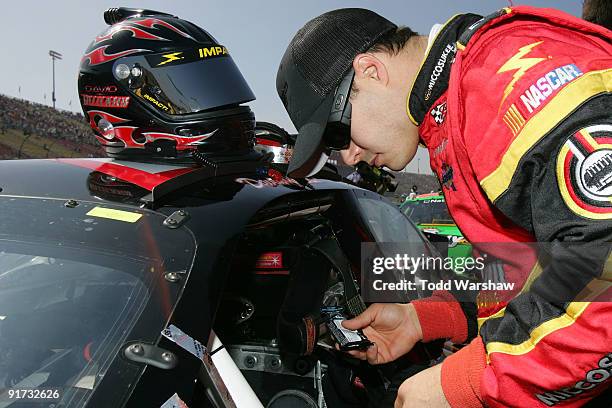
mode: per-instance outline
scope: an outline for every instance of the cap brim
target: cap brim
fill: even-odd
[[[323,135],[327,124],[335,95],[331,94],[323,101],[307,121],[298,130],[298,134],[292,157],[289,164],[287,173],[290,177],[301,178],[313,174],[313,170],[321,170],[320,159],[325,150],[325,147],[322,141]]]

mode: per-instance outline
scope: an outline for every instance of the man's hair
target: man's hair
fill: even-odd
[[[586,20],[593,23],[598,24],[612,30],[612,1],[608,0],[584,0],[583,7],[583,13],[582,17]]]
[[[418,36],[418,34],[405,26],[401,26],[394,30],[380,37],[375,44],[366,51],[371,53],[378,52],[384,52],[393,55],[397,55],[407,44],[411,38]],[[350,96],[355,96],[359,91],[356,85],[353,83]]]
[[[398,54],[406,45],[411,38],[419,35],[406,26],[400,26],[395,30],[383,35],[373,46],[368,49],[368,52],[386,52],[393,55]]]

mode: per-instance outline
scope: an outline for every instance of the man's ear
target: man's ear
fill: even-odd
[[[356,56],[353,61],[353,66],[356,78],[359,78],[360,82],[371,80],[383,85],[387,85],[389,78],[388,72],[386,66],[380,59],[373,55],[368,53],[363,53]]]

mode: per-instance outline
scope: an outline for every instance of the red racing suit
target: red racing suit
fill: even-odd
[[[522,289],[505,302],[458,302],[449,291],[434,295],[447,302],[414,301],[425,339],[450,338],[456,342],[473,341],[443,362],[441,384],[451,407],[576,407],[608,390],[612,379],[612,313],[610,245],[612,235],[612,32],[556,10],[514,6],[484,18],[470,14],[455,16],[445,24],[430,47],[411,90],[407,104],[408,116],[419,128],[421,140],[429,150],[432,169],[440,179],[448,207],[459,228],[469,241],[503,243],[542,242],[580,242],[601,243],[601,251],[589,256],[560,252],[553,255],[557,263],[535,268]],[[595,273],[582,273],[580,263],[568,272],[558,265],[569,265],[579,257],[596,264]],[[551,302],[542,294],[554,286],[573,295],[567,301]],[[528,251],[513,256],[530,257]]]

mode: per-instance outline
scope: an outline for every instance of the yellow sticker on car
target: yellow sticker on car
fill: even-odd
[[[94,217],[110,219],[118,221],[133,223],[139,220],[143,216],[140,213],[124,211],[113,209],[101,207],[95,207],[88,212],[86,215]]]

